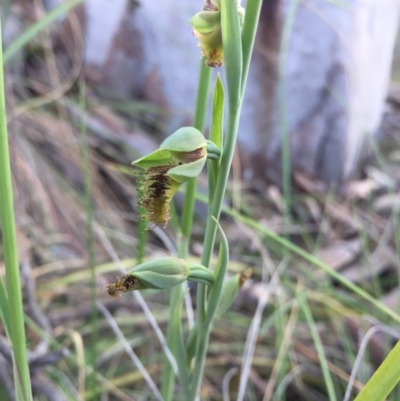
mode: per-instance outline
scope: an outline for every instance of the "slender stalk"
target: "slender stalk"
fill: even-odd
[[[27,356],[21,286],[16,237],[14,208],[13,203],[13,197],[8,140],[4,84],[2,42],[1,33],[2,29],[0,24],[0,216],[2,227],[4,250],[4,256],[6,271],[7,289],[9,309],[14,311],[7,316],[9,317],[11,340],[13,348],[13,354],[14,370],[15,374],[14,381],[17,397],[22,401],[32,401],[31,384]]]
[[[82,115],[80,126],[81,136],[81,148],[83,163],[84,187],[84,194],[86,218],[87,245],[89,260],[90,282],[91,318],[90,316],[91,334],[91,352],[89,364],[96,370],[97,362],[97,357],[96,346],[98,342],[98,322],[97,299],[96,277],[95,264],[94,240],[93,225],[93,210],[91,189],[90,168],[90,159],[87,129],[84,117],[84,113],[86,108],[85,97],[85,86],[84,82],[81,82],[80,87],[80,107]],[[88,379],[88,388],[94,387],[95,383],[95,379],[93,376]]]
[[[204,60],[201,60],[200,73],[199,77],[196,102],[194,118],[194,127],[200,131],[204,130],[205,121],[210,83],[211,77],[211,68],[205,66]],[[194,212],[195,198],[197,186],[197,179],[192,179],[187,183],[182,216],[182,231],[184,239],[186,242],[183,255],[178,255],[181,257],[186,258],[188,254],[189,241],[191,236]]]
[[[3,63],[5,64],[23,47],[42,30],[62,15],[66,14],[67,12],[71,10],[79,4],[83,2],[83,0],[70,0],[62,3],[47,14],[42,18],[35,23],[30,26],[12,43],[5,49],[4,54]]]
[[[182,387],[182,392],[185,400],[189,399],[189,380],[187,364],[187,357],[186,348],[183,337],[183,331],[181,318],[182,312],[183,286],[181,285],[172,289],[171,294],[169,310],[169,323],[167,331],[167,341],[170,348],[176,357],[178,365],[180,383]],[[178,256],[184,259],[187,259],[193,222],[195,199],[196,195],[197,183],[197,179],[192,179],[187,183],[181,223],[182,227],[182,232],[178,234]],[[208,96],[211,77],[211,69],[205,66],[204,60],[201,60],[197,94],[194,118],[194,127],[202,131],[204,128]],[[162,395],[166,401],[171,399],[173,391],[174,377],[174,373],[168,361],[165,361],[165,368],[163,373],[162,388]]]
[[[328,365],[328,363],[321,339],[315,322],[311,311],[308,304],[307,299],[305,299],[304,294],[299,294],[298,301],[302,309],[307,322],[318,354],[319,360],[325,383],[330,401],[337,401],[334,386]]]
[[[213,217],[218,220],[221,212],[223,199],[229,175],[230,167],[233,157],[234,146],[237,134],[239,118],[239,114],[233,113],[229,113],[229,117],[227,133],[227,143],[221,163],[213,204],[208,216],[203,248],[203,252],[201,262],[202,266],[209,266],[215,241],[217,225]],[[200,387],[209,338],[211,325],[206,323],[206,286],[199,283],[197,297],[197,310],[196,321],[198,333],[195,360],[195,366],[194,366],[190,400],[195,400]],[[232,152],[229,152],[229,147],[233,145]]]
[[[284,233],[286,237],[290,227],[291,191],[291,162],[290,145],[288,127],[286,101],[286,72],[287,56],[290,36],[292,29],[295,15],[299,1],[300,0],[291,0],[290,7],[287,16],[285,20],[281,42],[279,60],[279,115],[280,125],[281,145],[282,181],[284,204]]]
[[[241,40],[237,38],[237,29],[232,21],[234,17],[231,13],[236,6],[234,1],[226,0],[221,2],[222,27],[228,91],[228,102],[229,106],[227,131],[214,198],[207,219],[207,224],[203,246],[202,265],[209,266],[216,236],[217,225],[214,219],[219,220],[236,144],[241,107],[245,88],[241,87],[241,83],[247,83],[248,65],[252,53],[262,0],[248,0],[244,25],[246,27],[245,44],[250,48],[243,49],[244,61],[242,57]],[[194,370],[193,375],[190,400],[195,400],[199,390],[203,373],[204,365],[211,327],[211,322],[206,320],[206,287],[199,284],[197,298],[197,318],[196,322],[198,331]],[[236,57],[239,52],[241,58],[239,64]],[[242,71],[243,60],[245,64]]]

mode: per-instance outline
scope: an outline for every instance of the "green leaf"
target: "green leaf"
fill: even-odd
[[[229,261],[229,246],[228,241],[225,234],[222,229],[218,221],[214,217],[215,224],[217,224],[221,237],[221,242],[220,249],[218,257],[217,265],[214,274],[214,283],[211,287],[209,296],[208,300],[208,304],[206,320],[206,325],[210,325],[214,316],[221,298],[222,293],[222,289]]]
[[[71,10],[79,4],[83,2],[83,0],[69,0],[55,8],[38,21],[26,29],[14,42],[10,44],[4,52],[3,60],[4,66],[17,52],[17,51],[27,44],[31,40],[41,31],[61,16]]]
[[[210,139],[222,152],[223,146],[223,124],[224,102],[224,90],[222,82],[218,74],[214,89],[213,98],[212,119],[211,124]],[[213,200],[218,176],[220,161],[209,160],[208,165],[208,184],[210,204]]]
[[[220,77],[218,73],[214,89],[213,97],[212,118],[210,135],[210,139],[221,151],[223,147],[223,125],[224,103],[224,90],[222,82]]]
[[[222,37],[224,57],[227,85],[229,97],[229,104],[230,110],[236,110],[240,104],[241,92],[242,70],[243,59],[242,58],[242,50],[241,29],[239,15],[236,0],[221,0],[221,15]]]
[[[10,319],[9,314],[10,308],[8,302],[8,298],[6,289],[4,283],[3,279],[0,276],[0,318],[2,322],[6,332],[7,337],[11,340],[11,334]]]
[[[258,0],[248,0],[246,6],[246,10],[243,24],[242,35],[243,61],[243,69],[241,82],[242,96],[245,88],[247,79],[250,62],[256,34],[257,27],[257,23],[259,19],[262,3],[262,1]]]
[[[400,380],[400,342],[398,342],[379,367],[355,399],[354,401],[384,401],[396,385]]]

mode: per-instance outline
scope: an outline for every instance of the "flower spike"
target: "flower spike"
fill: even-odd
[[[161,144],[159,149],[152,153],[133,162],[132,164],[144,170],[141,178],[139,181],[140,185],[139,189],[140,197],[139,203],[148,212],[144,217],[148,221],[161,225],[165,227],[170,219],[170,201],[182,184],[199,175],[205,163],[208,156],[208,150],[210,150],[210,157],[219,157],[218,151],[204,137],[202,133],[193,127],[183,127],[172,134]]]

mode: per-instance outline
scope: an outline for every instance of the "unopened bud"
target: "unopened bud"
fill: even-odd
[[[247,280],[251,275],[251,269],[249,268],[243,272],[235,275],[230,278],[224,282],[222,289],[222,293],[220,301],[218,305],[216,313],[217,317],[223,316],[232,305],[240,289]]]
[[[213,276],[211,272],[203,266],[199,265],[190,265],[183,259],[171,257],[164,257],[137,265],[130,270],[122,278],[118,278],[116,282],[107,286],[107,291],[111,298],[115,298],[122,294],[130,291],[148,289],[159,289],[163,290],[172,288],[188,280],[201,282],[207,284],[212,284],[213,280]]]
[[[199,46],[201,49],[201,55],[205,57],[205,64],[209,67],[220,67],[224,65],[221,23],[221,4],[220,0],[205,0],[203,10],[192,17],[189,21],[193,29],[193,34],[199,39]],[[244,17],[244,10],[240,4],[240,0],[237,0],[237,8],[240,21],[242,24]]]

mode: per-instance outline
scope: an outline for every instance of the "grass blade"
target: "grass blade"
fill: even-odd
[[[13,313],[8,314],[9,326],[11,337],[10,339],[13,347],[15,378],[14,376],[17,398],[26,401],[32,400],[31,385],[27,356],[21,286],[16,237],[15,221],[9,151],[8,146],[8,138],[4,83],[3,66],[1,25],[0,28],[0,216],[3,238],[8,300],[8,305],[12,307]],[[20,382],[21,387],[17,384]]]
[[[384,401],[389,394],[400,380],[400,342],[398,342],[394,348],[389,354],[362,390],[354,401]]]
[[[26,29],[14,42],[10,44],[4,52],[3,63],[5,64],[24,46],[31,40],[42,30],[62,15],[66,13],[71,10],[79,4],[83,2],[83,0],[69,0],[55,8],[38,21]]]
[[[300,294],[298,300],[300,304],[304,314],[310,330],[317,352],[319,358],[320,364],[327,390],[330,401],[337,401],[333,383],[328,364],[321,339],[316,326],[315,322],[308,304],[306,299],[304,299],[304,294]]]

